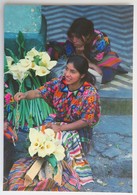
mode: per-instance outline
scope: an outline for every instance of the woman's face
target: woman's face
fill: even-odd
[[[70,39],[74,46],[74,47],[79,48],[83,47],[85,44],[86,39],[84,38],[86,37],[82,36],[82,39],[77,37],[78,36],[72,35],[72,37]]]
[[[65,70],[64,74],[65,78],[67,84],[74,89],[77,89],[79,86],[80,88],[81,80],[84,76],[85,75],[81,75],[75,68],[73,64],[74,63],[68,63]]]

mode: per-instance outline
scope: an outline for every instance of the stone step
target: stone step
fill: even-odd
[[[100,90],[99,88],[100,99],[101,97],[101,102],[102,114],[105,115],[132,115],[132,70],[131,68],[127,74],[116,75],[114,80],[106,84],[102,84]]]
[[[133,189],[132,191],[132,179],[130,178],[125,178],[109,177],[104,177],[106,178],[96,179],[95,178],[94,183],[86,184],[86,185],[82,187],[81,191],[88,192],[107,192],[114,193],[112,192],[123,193],[132,193]]]
[[[101,113],[104,115],[132,115],[132,98],[107,98],[101,97]]]
[[[92,147],[90,152],[87,156],[88,160],[90,163],[93,170],[93,174],[95,178],[104,178],[108,176],[123,178],[127,177],[131,178],[132,176],[132,116],[130,115],[118,116],[109,116],[105,115],[103,116],[102,116],[99,123],[94,129],[93,134]]]

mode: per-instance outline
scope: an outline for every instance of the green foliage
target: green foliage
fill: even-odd
[[[4,72],[6,72],[10,69],[8,69],[8,65],[5,53],[4,55]]]
[[[20,59],[24,58],[26,53],[25,46],[25,42],[23,34],[21,31],[19,31],[18,36],[16,40],[17,44],[18,44],[18,48],[19,58]]]
[[[17,56],[13,53],[13,51],[7,48],[6,49],[8,52],[9,50],[9,54],[13,59],[16,64],[19,60]]]

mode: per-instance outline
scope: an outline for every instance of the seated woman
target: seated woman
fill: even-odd
[[[93,22],[85,18],[79,18],[75,20],[74,20],[69,29],[67,33],[68,37],[68,38],[65,43],[61,43],[53,42],[47,45],[48,52],[52,59],[56,59],[56,60],[60,57],[64,55],[69,56],[73,54],[77,54],[82,55],[88,60],[89,64],[89,70],[92,74],[96,76],[98,84],[102,83],[106,83],[114,79],[114,77],[117,72],[122,73],[127,73],[127,71],[123,69],[119,65],[121,61],[116,52],[112,51],[111,50],[110,41],[107,35],[104,33],[98,30],[94,29],[94,25]],[[56,66],[52,71],[56,74],[61,74],[63,64],[64,63],[59,61],[57,64],[61,66]]]
[[[42,86],[35,90],[31,90],[25,93],[19,92],[14,96],[15,101],[19,101],[23,99],[27,99],[28,100],[36,98],[43,98],[48,104],[53,106],[56,110],[56,114],[51,115],[45,120],[45,124],[47,124],[47,127],[52,128],[57,134],[60,133],[62,138],[62,144],[65,149],[65,161],[72,171],[69,173],[65,168],[63,171],[62,178],[63,182],[62,187],[55,183],[55,186],[48,190],[55,191],[53,190],[62,191],[73,191],[80,190],[79,186],[84,185],[90,182],[93,182],[92,172],[89,164],[86,159],[86,155],[88,152],[91,144],[92,128],[96,125],[99,120],[100,116],[100,100],[98,92],[94,86],[95,80],[94,76],[89,73],[88,70],[89,67],[88,62],[83,56],[77,55],[69,57],[66,67],[64,71],[64,75],[47,82]],[[46,182],[48,181],[46,179],[36,184],[31,185],[26,188],[24,185],[24,181],[23,176],[26,171],[32,163],[33,159],[24,158],[15,163],[9,175],[9,190],[47,190]]]

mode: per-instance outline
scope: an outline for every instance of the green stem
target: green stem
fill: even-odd
[[[17,102],[16,106],[15,119],[15,129],[18,133],[19,127],[19,123],[20,115],[19,106],[19,102]],[[23,79],[20,85],[19,86],[19,92],[21,92],[22,87],[24,79]]]

